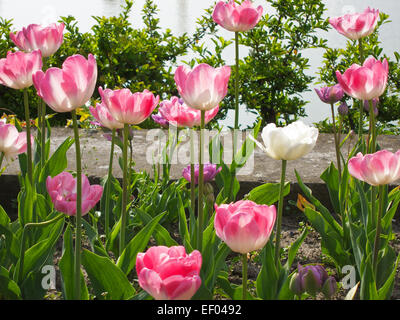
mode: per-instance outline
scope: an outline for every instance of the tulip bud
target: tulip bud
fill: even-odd
[[[334,277],[330,276],[325,282],[323,286],[321,291],[325,296],[328,300],[329,299],[336,293],[337,289],[337,283]]]
[[[304,293],[304,291],[302,287],[301,278],[298,273],[295,273],[292,277],[290,281],[289,287],[291,291],[295,294],[299,296]]]
[[[344,101],[338,108],[338,113],[342,116],[346,116],[348,114],[349,110],[349,109],[346,103]]]
[[[321,288],[321,282],[318,274],[312,269],[308,269],[308,271],[306,274],[304,278],[304,284],[306,292],[315,297]]]
[[[344,92],[340,84],[336,84],[336,85],[329,87],[324,87],[319,89],[315,88],[315,91],[318,95],[321,101],[325,103],[331,104],[335,103],[339,101],[343,98],[344,94]]]

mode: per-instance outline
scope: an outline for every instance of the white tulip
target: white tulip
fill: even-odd
[[[264,127],[261,134],[264,144],[264,145],[259,142],[252,137],[254,142],[270,157],[277,160],[294,160],[299,158],[310,152],[315,146],[318,136],[318,129],[314,127],[306,125],[301,121],[299,120],[292,123],[285,127],[276,127],[276,124],[271,123]]]

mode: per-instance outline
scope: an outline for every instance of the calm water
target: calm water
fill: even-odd
[[[89,31],[94,21],[90,16],[110,16],[118,14],[121,6],[126,2],[122,0],[70,0],[66,1],[62,0],[0,0],[0,16],[14,20],[15,30],[32,23],[47,24],[56,21],[59,16],[73,15],[78,21],[78,25],[82,31]],[[400,29],[400,0],[324,0],[327,8],[326,17],[341,15],[348,12],[358,12],[369,6],[389,14],[392,22],[382,27],[381,32],[381,39],[387,55],[392,56],[394,51],[400,51],[400,37],[396,31]],[[160,24],[162,28],[170,28],[174,34],[191,33],[195,30],[195,21],[203,14],[205,9],[213,4],[215,0],[155,0],[159,10]],[[324,119],[331,114],[326,104],[321,104],[313,91],[303,94],[304,99],[311,102],[306,106],[306,112],[309,116],[304,120],[309,123],[316,122]],[[315,74],[321,64],[323,50],[312,49],[305,51],[304,55],[310,58],[311,68],[307,71],[311,76]],[[332,47],[344,47],[347,40],[333,29],[328,32],[321,32],[320,36],[328,39],[328,45]],[[141,19],[141,10],[145,0],[135,0],[130,20],[134,26],[139,27],[143,26]],[[243,108],[240,122],[245,126],[253,121],[254,115],[246,113]],[[226,49],[225,58],[228,64],[233,64],[234,58],[233,47]],[[273,12],[264,0],[254,0],[255,4],[264,6],[264,12]],[[226,38],[232,37],[232,33],[223,30],[219,33]],[[233,118],[228,114],[228,119],[223,122],[227,125],[233,125]],[[247,48],[241,48],[241,55],[247,54]],[[186,56],[185,60],[191,58]]]

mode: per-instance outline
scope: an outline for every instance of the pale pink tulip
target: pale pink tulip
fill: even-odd
[[[347,14],[343,16],[337,17],[333,17],[329,19],[329,23],[341,34],[352,40],[357,40],[361,38],[365,37],[371,34],[374,30],[377,24],[379,16],[379,10],[368,8],[361,13]]]
[[[219,206],[215,205],[216,214],[215,215],[214,225],[217,236],[229,246],[232,251],[244,254],[256,250],[263,248],[268,241],[274,225],[276,217],[276,210],[275,206],[260,205],[248,200],[227,204],[223,204]]]
[[[135,125],[139,124],[149,117],[159,102],[159,96],[155,97],[150,91],[146,90],[142,92],[137,92],[133,94],[129,89],[112,90],[108,89],[103,90],[100,86],[99,90],[102,100],[116,121],[126,124]]]
[[[207,111],[216,108],[228,92],[228,84],[231,71],[230,66],[225,66],[217,68],[213,68],[207,64],[203,63],[193,68],[193,70],[186,66],[181,66],[177,68],[174,78],[180,95],[186,104],[190,107],[195,109]]]
[[[114,129],[122,129],[124,126],[124,124],[117,121],[113,118],[108,109],[105,105],[104,103],[96,104],[96,108],[95,108],[91,106],[89,108],[91,113],[95,119],[99,122],[101,126],[105,127],[111,130]]]
[[[18,132],[17,128],[14,125],[1,123],[0,126],[0,153],[4,153],[5,158],[9,161],[15,159],[18,155],[27,151],[27,141],[26,132]],[[35,143],[33,137],[31,137],[31,144]]]
[[[76,215],[77,201],[77,180],[68,172],[63,172],[53,178],[49,176],[46,181],[47,190],[54,205],[54,209],[70,216]],[[90,185],[88,178],[82,174],[82,215],[87,214],[98,202],[101,198],[103,190],[103,187],[99,185]]]
[[[187,300],[191,299],[201,285],[201,280],[199,275],[202,262],[202,258],[200,252],[196,250],[187,255],[184,246],[174,246],[169,248],[164,246],[150,247],[145,253],[138,253],[136,260],[136,269],[139,281],[139,285],[147,292],[157,300]]]
[[[364,63],[362,67],[357,64],[354,64],[342,74],[338,71],[336,71],[337,79],[345,92],[347,94],[354,98],[362,100],[371,100],[378,97],[383,94],[386,88],[388,77],[388,63],[385,58],[382,62],[370,56]]]
[[[63,35],[64,25],[63,23],[57,24],[53,23],[48,26],[43,26],[35,24],[31,24],[27,27],[23,29],[15,34],[11,32],[9,36],[16,46],[21,50],[26,52],[30,52],[36,50],[40,50],[43,57],[48,57],[55,53],[59,48],[63,41]]]
[[[366,182],[372,186],[386,185],[400,179],[400,150],[395,153],[392,153],[386,150],[381,150],[372,154],[366,154],[365,156],[361,153],[359,153],[348,161],[348,169],[350,174],[357,179]]]
[[[218,24],[229,31],[238,32],[248,31],[256,26],[262,16],[263,10],[262,6],[254,7],[252,1],[246,0],[240,5],[236,5],[235,1],[232,0],[227,3],[223,1],[218,2],[215,7],[212,16],[213,20]]]
[[[185,104],[183,100],[176,97],[172,97],[171,100],[165,100],[160,103],[159,111],[163,118],[167,120],[171,124],[178,127],[192,127],[201,125],[201,111],[189,107]],[[205,112],[205,124],[212,120],[218,112],[220,106],[216,106],[216,107],[210,110]]]
[[[85,105],[91,97],[95,88],[97,77],[97,64],[93,55],[90,53],[87,59],[80,55],[74,55],[67,58],[62,65],[62,69],[58,68],[49,68],[46,72],[40,71],[36,72],[33,76],[33,82],[39,96],[56,112],[69,112]]]
[[[8,51],[6,58],[0,59],[0,84],[1,84],[14,89],[22,89],[30,87],[33,83],[32,79],[32,75],[37,71],[41,70],[42,66],[42,61],[41,52],[37,50],[30,53],[18,52],[13,53]]]

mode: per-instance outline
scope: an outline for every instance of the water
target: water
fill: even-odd
[[[16,30],[31,23],[47,24],[58,20],[59,16],[71,15],[77,18],[80,31],[89,31],[94,22],[91,16],[108,16],[117,15],[125,1],[121,0],[92,0],[88,1],[76,0],[63,1],[59,0],[0,0],[0,16],[9,19],[14,19],[14,26]],[[327,9],[325,17],[337,16],[350,12],[361,12],[368,6],[375,8],[390,15],[391,23],[384,25],[381,29],[381,39],[387,55],[393,58],[393,52],[400,49],[400,38],[394,30],[400,30],[400,0],[324,0]],[[194,32],[197,18],[204,14],[204,10],[213,4],[215,0],[155,0],[159,9],[160,27],[171,29],[174,34],[179,35],[185,32],[190,34]],[[308,123],[318,122],[330,116],[330,109],[327,105],[320,102],[313,90],[314,85],[310,86],[311,91],[303,94],[303,98],[309,102],[305,108],[308,117],[303,120]],[[323,50],[315,49],[305,50],[304,55],[310,59],[310,69],[306,71],[310,75],[315,75],[322,61]],[[327,32],[321,32],[319,36],[327,39],[329,47],[344,48],[347,39],[332,29]],[[144,27],[141,18],[141,11],[145,0],[135,0],[130,20],[134,27]],[[256,116],[247,112],[243,106],[240,111],[241,126],[245,127],[253,122]],[[234,50],[233,45],[224,51],[224,57],[228,64],[234,64]],[[272,13],[272,8],[261,0],[255,0],[254,4],[264,6],[264,12]],[[233,111],[221,124],[233,126]],[[222,29],[219,34],[226,38],[231,38],[233,34]],[[242,56],[247,54],[247,48],[239,48]],[[190,56],[185,56],[183,60],[190,60]]]

